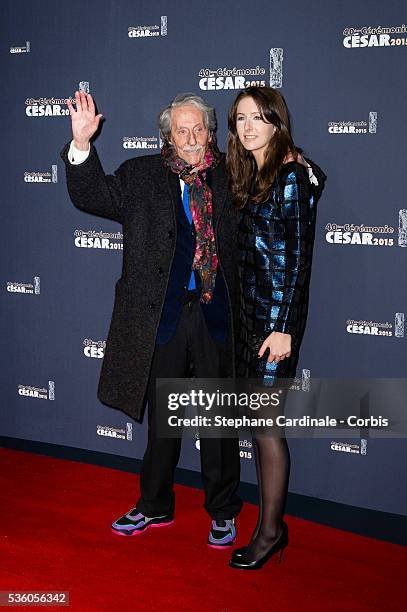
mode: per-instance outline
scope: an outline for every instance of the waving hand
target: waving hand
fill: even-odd
[[[75,94],[76,110],[70,100],[67,103],[71,118],[74,143],[75,147],[81,150],[88,150],[90,138],[96,133],[99,126],[100,121],[103,115],[101,114],[96,115],[95,105],[92,96],[83,92],[76,91]]]

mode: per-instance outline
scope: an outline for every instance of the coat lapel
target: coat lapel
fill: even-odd
[[[166,167],[160,161],[159,165],[152,176],[151,187],[151,200],[159,220],[158,231],[162,230],[165,234],[171,231],[176,232],[176,220],[177,202],[180,197],[180,190],[178,177]]]
[[[207,182],[212,191],[213,217],[213,226],[216,231],[217,226],[222,215],[226,200],[228,185],[227,176],[224,162],[222,159],[219,165],[207,174]]]
[[[174,216],[174,221],[176,216],[178,206],[181,196],[181,191],[179,178],[177,174],[173,172],[168,168],[164,168],[167,176],[166,179],[166,183],[171,196],[172,203]]]

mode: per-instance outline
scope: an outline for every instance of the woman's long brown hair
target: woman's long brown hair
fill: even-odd
[[[226,161],[229,177],[230,188],[235,205],[239,208],[243,208],[247,201],[249,193],[255,202],[265,201],[269,195],[272,184],[283,163],[285,156],[291,153],[296,160],[297,150],[292,139],[288,108],[282,95],[275,89],[268,87],[249,87],[238,94],[230,109],[228,117],[228,136]],[[267,147],[262,168],[258,170],[256,162],[252,152],[246,150],[241,143],[237,134],[236,121],[238,104],[244,97],[251,97],[257,106],[264,121],[275,126],[276,130]]]

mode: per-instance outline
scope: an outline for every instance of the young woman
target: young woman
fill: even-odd
[[[237,355],[236,365],[238,377],[253,379],[262,385],[273,386],[281,379],[287,380],[295,376],[300,345],[305,326],[308,302],[308,292],[315,225],[315,204],[322,191],[326,175],[314,164],[307,166],[293,143],[287,106],[281,94],[273,88],[250,87],[238,95],[229,112],[228,124],[229,130],[227,156],[227,164],[234,203],[240,210],[238,261],[240,287],[239,330],[236,347]],[[255,453],[260,500],[258,522],[248,545],[234,552],[230,563],[231,567],[245,569],[258,569],[274,554],[280,551],[280,557],[288,541],[288,528],[283,519],[290,467],[289,449],[285,438],[253,430],[252,434]]]

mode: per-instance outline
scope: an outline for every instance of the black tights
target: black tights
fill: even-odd
[[[259,490],[259,513],[257,523],[251,538],[246,555],[248,561],[256,560],[264,556],[269,549],[280,536],[282,528],[282,522],[287,494],[290,468],[290,457],[288,445],[285,438],[273,437],[266,435],[253,435],[253,444],[255,452],[256,466]]]

